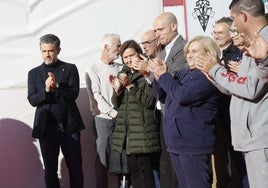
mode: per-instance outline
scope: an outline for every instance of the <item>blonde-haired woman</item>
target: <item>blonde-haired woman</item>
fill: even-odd
[[[207,188],[211,187],[212,177],[210,159],[215,143],[216,139],[214,131],[214,122],[217,113],[218,99],[219,93],[217,89],[200,70],[195,68],[195,62],[197,57],[201,55],[207,57],[209,53],[219,59],[220,51],[217,45],[211,38],[203,36],[197,36],[188,42],[184,49],[184,54],[189,66],[189,68],[176,72],[174,76],[166,72],[166,66],[164,62],[160,60],[155,60],[149,64],[154,73],[155,79],[152,85],[156,98],[165,103],[164,126],[164,131],[165,137],[172,163],[179,181],[180,187],[189,188]]]

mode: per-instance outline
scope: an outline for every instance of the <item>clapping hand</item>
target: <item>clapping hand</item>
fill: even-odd
[[[158,80],[160,76],[166,72],[167,71],[167,67],[164,61],[160,59],[156,58],[157,59],[149,60],[148,64],[149,62],[149,66],[150,70],[154,73],[154,76],[155,80]]]
[[[118,77],[119,81],[122,86],[126,87],[131,84],[131,83],[127,74],[123,72],[120,72],[118,75]]]
[[[237,74],[240,66],[240,64],[242,62],[238,61],[234,61],[230,60],[228,63],[229,69],[233,72]]]
[[[216,57],[209,53],[208,52],[207,56],[198,56],[195,60],[195,67],[203,72],[207,74],[214,65],[218,64],[218,61]]]
[[[267,57],[268,49],[268,45],[266,40],[261,37],[258,33],[255,33],[253,39],[251,39],[245,35],[241,34],[242,37],[247,39],[248,42],[243,46],[242,50],[244,53],[244,54],[257,60],[261,60]]]
[[[121,83],[120,82],[118,78],[116,77],[118,76],[110,75],[109,78],[111,84],[117,94],[120,92]]]
[[[142,74],[145,76],[149,76],[149,69],[148,58],[144,56],[141,54],[140,53],[140,57],[133,58],[132,62],[133,68],[133,69],[137,70]]]
[[[48,77],[45,82],[46,87],[45,88],[46,92],[49,92],[56,87],[56,82],[54,74],[52,72],[48,72]]]

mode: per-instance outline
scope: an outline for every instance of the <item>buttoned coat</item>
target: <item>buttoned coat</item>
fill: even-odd
[[[45,65],[44,63],[28,72],[28,94],[27,98],[29,102],[32,106],[36,107],[33,130],[32,135],[35,138],[41,138],[45,131],[46,126],[47,122],[47,117],[52,99],[58,104],[62,121],[63,129],[66,134],[71,134],[79,131],[83,129],[84,125],[79,111],[75,101],[77,99],[79,92],[79,76],[77,68],[75,65],[58,60],[59,61],[55,62],[59,64],[54,72],[55,78],[59,85],[58,88],[52,89],[54,90],[50,92],[46,92],[45,87],[45,81],[48,76],[45,70]]]

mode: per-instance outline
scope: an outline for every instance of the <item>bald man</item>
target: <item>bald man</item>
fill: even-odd
[[[187,67],[187,66],[183,53],[183,49],[186,42],[180,34],[179,36],[178,29],[178,23],[176,18],[175,15],[169,12],[165,12],[167,13],[163,13],[156,17],[153,23],[154,30],[159,43],[164,46],[163,50],[161,50],[161,54],[160,56],[166,63],[168,67],[168,72],[172,74],[172,75],[178,70]]]
[[[160,58],[165,61],[168,70],[167,70],[170,74],[174,75],[175,72],[179,70],[187,67],[186,61],[183,54],[183,50],[185,43],[186,45],[186,41],[178,32],[178,23],[175,15],[169,12],[165,12],[157,16],[154,20],[153,25],[155,33],[156,38],[160,46],[161,44],[163,47],[160,52]],[[166,145],[163,130],[163,124],[161,119],[160,129],[160,134],[162,151],[160,159],[160,180],[161,188],[172,188],[179,187],[177,179],[171,163],[169,154],[167,151],[168,149]],[[164,111],[164,106],[165,105],[161,104],[162,117],[160,118],[163,119]]]
[[[155,32],[154,30],[149,30],[145,32],[144,32],[141,37],[141,43],[140,43],[143,49],[144,54],[142,55],[145,55],[140,57],[142,58],[137,61],[133,61],[133,63],[134,69],[140,71],[140,73],[144,74],[145,77],[150,76],[149,66],[148,62],[148,58],[152,59],[156,58],[160,58],[160,52],[162,48],[162,45],[160,45],[156,37]],[[151,74],[151,79],[154,79],[153,78],[153,74]],[[150,78],[148,78],[149,79],[150,81]]]
[[[142,34],[141,39],[141,44],[144,51],[144,53],[147,57],[154,58],[160,57],[160,52],[162,47],[159,43],[156,37],[155,31],[153,30],[149,30]]]

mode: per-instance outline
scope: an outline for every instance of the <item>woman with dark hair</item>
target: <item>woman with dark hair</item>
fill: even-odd
[[[121,57],[124,64],[122,70],[117,77],[112,76],[110,79],[114,89],[114,93],[112,99],[114,105],[118,110],[117,122],[112,137],[112,149],[121,153],[124,150],[126,150],[128,162],[130,169],[131,179],[133,188],[155,188],[153,170],[153,158],[157,152],[160,152],[159,125],[156,121],[154,115],[154,109],[156,101],[151,88],[146,81],[143,75],[136,70],[133,69],[132,60],[139,57],[142,52],[142,50],[138,43],[133,40],[128,40],[121,45],[120,52]]]

